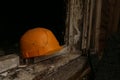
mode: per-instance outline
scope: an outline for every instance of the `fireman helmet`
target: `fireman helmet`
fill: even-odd
[[[59,44],[59,43],[54,35],[50,30],[43,28],[34,28],[29,30],[21,37],[20,44],[21,51],[23,55],[23,58],[28,58],[40,56],[44,56],[52,54],[57,51],[61,49],[62,48]]]

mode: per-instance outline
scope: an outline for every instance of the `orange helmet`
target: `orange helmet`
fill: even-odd
[[[26,32],[21,38],[20,43],[21,52],[22,52],[24,58],[28,58],[40,56],[43,56],[52,54],[56,51],[60,50],[61,49],[61,45],[60,47],[59,43],[54,35],[50,30],[43,28],[33,28],[35,29],[31,29]]]

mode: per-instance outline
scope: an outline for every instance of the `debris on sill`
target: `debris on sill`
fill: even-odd
[[[80,54],[76,53],[70,53],[66,54],[63,54],[63,55],[48,59],[49,60],[45,60],[35,64],[27,65],[22,65],[18,64],[18,60],[19,62],[18,58],[15,60],[15,59],[11,61],[17,61],[16,63],[14,62],[14,64],[17,64],[12,68],[12,69],[4,71],[3,73],[0,73],[0,80],[33,80],[36,76],[40,75],[41,76],[41,80],[45,75],[51,74],[51,73],[56,71],[61,67],[65,65],[71,61],[81,56]]]
[[[0,76],[6,77],[8,74],[7,70],[6,72],[1,73]]]

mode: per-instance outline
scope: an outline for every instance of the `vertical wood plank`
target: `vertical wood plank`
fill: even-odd
[[[65,37],[67,37],[65,39],[67,43],[68,47],[69,45],[69,50],[73,51],[74,49],[74,52],[77,48],[79,43],[80,43],[80,39],[81,35],[80,27],[83,27],[81,26],[80,25],[80,24],[82,20],[83,15],[82,14],[82,0],[67,0],[68,4],[67,2],[67,11],[66,24],[67,28],[66,26],[66,33]]]
[[[96,9],[96,19],[95,28],[96,26],[95,35],[95,51],[98,52],[99,48],[99,38],[100,30],[101,16],[101,10],[102,4],[102,0],[97,0],[96,6],[97,4]]]

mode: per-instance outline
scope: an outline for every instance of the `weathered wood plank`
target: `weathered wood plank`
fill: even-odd
[[[68,4],[67,2],[67,10],[66,25],[66,32],[65,39],[67,43],[67,46],[68,44],[70,48],[68,49],[71,51],[75,49],[80,50],[80,45],[77,44],[80,44],[81,32],[81,30],[80,30],[82,26],[81,25],[83,16],[82,12],[83,14],[82,10],[83,12],[83,6],[82,2],[83,4],[82,0],[67,0]]]
[[[49,74],[45,76],[43,77],[45,78],[41,78],[40,76],[38,76],[33,80],[68,80],[70,78],[76,73],[81,70],[82,70],[85,65],[86,61],[86,58],[84,57],[79,57],[75,59],[70,62],[62,67],[58,68],[57,70],[52,72]]]
[[[0,57],[0,73],[13,68],[17,67],[19,64],[19,56],[18,56],[14,54],[9,54],[11,55],[8,55]]]
[[[5,79],[10,80],[34,80],[32,79],[37,80],[53,80],[53,77],[56,80],[65,80],[72,76],[73,75],[79,70],[83,68],[83,67],[86,62],[86,58],[81,56],[79,53],[70,53],[66,54],[52,58],[38,63],[37,64],[27,65],[28,66],[23,68],[19,67],[16,69],[10,70],[8,71],[8,75],[6,77],[2,77],[2,80],[7,80]]]
[[[97,0],[96,5],[96,17],[95,30],[95,48],[96,54],[99,50],[99,41],[100,37],[98,36],[100,36],[100,32],[101,20],[101,14],[102,4],[102,0]]]

